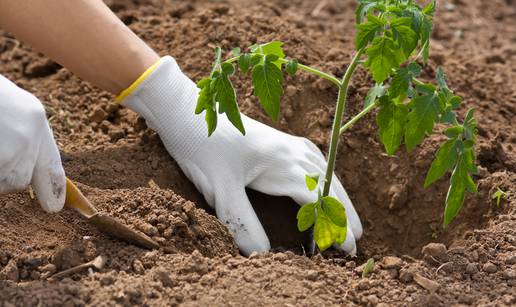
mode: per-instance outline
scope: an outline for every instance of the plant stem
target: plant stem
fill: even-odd
[[[332,75],[321,71],[315,68],[298,63],[298,69],[300,69],[314,74],[333,83],[335,85],[340,87],[341,83],[339,79]],[[238,60],[239,57],[234,57],[224,61],[227,63],[232,63]],[[283,63],[288,63],[290,60],[284,58],[280,58],[277,60]],[[261,55],[265,55],[261,53],[251,53]]]
[[[343,77],[342,83],[340,83],[335,115],[332,128],[332,132],[329,151],[328,160],[323,191],[323,197],[329,195],[330,186],[335,166],[336,155],[339,141],[340,133],[339,133],[346,104],[348,87],[351,78],[357,66],[364,48],[362,48],[356,52]]]
[[[425,83],[416,78],[413,78],[414,83],[416,83],[416,84],[421,86],[425,85]]]
[[[339,131],[339,135],[341,135],[348,129],[357,121],[376,107],[377,107],[377,103],[373,103],[371,104],[365,108],[359,113],[345,124],[341,127]]]
[[[426,41],[424,45],[421,47],[420,51],[414,59],[413,61],[415,62],[418,59],[423,55],[423,52],[426,46],[428,45],[429,41]]]
[[[333,83],[338,86],[342,85],[339,79],[327,73],[323,72],[319,70],[302,64],[298,64],[298,68],[314,74]],[[284,63],[288,63],[290,61],[283,58],[281,58],[278,60]]]
[[[215,57],[215,62],[213,66],[212,70],[210,74],[210,77],[212,77],[214,73],[214,72],[222,70],[221,69],[221,59],[222,57],[221,50],[220,48],[216,48],[215,51],[216,56]]]

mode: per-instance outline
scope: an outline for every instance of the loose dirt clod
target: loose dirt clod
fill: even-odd
[[[403,262],[401,258],[390,256],[388,256],[383,258],[382,266],[386,269],[400,269],[403,264]]]
[[[427,278],[419,274],[415,274],[413,277],[415,282],[421,286],[422,287],[430,291],[431,292],[436,292],[439,287],[439,283],[438,283]]]
[[[423,258],[428,263],[436,265],[441,264],[444,262],[448,261],[447,249],[445,245],[444,244],[436,243],[429,243],[428,245],[424,246],[422,250]]]

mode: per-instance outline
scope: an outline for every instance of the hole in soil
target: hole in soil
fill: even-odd
[[[261,193],[251,189],[246,189],[247,194],[257,215],[261,222],[269,238],[273,250],[290,250],[299,254],[303,254],[303,248],[307,253],[311,238],[310,231],[299,232],[297,228],[297,221],[296,216],[299,205],[288,197],[276,197]]]
[[[374,256],[397,255],[408,255],[419,258],[422,247],[431,242],[440,242],[450,246],[455,242],[462,239],[465,233],[470,230],[483,227],[487,221],[486,211],[488,206],[482,206],[486,210],[481,210],[474,200],[465,206],[455,221],[447,228],[443,230],[441,224],[442,207],[438,205],[436,201],[430,203],[416,200],[400,210],[394,211],[376,204],[366,204],[354,203],[363,223],[364,235],[358,242],[358,261],[360,262]],[[301,233],[297,230],[296,217],[298,206],[293,200],[287,197],[276,197],[263,194],[247,188],[248,195],[259,218],[262,223],[271,242],[272,248],[277,251],[290,250],[299,254],[303,254],[303,250],[308,251],[311,237],[309,231]],[[333,256],[337,255],[333,252],[329,252]]]

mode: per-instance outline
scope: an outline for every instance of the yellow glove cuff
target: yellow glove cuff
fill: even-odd
[[[145,71],[142,75],[135,80],[131,85],[120,93],[115,99],[116,102],[120,103],[136,89],[139,85],[142,82],[154,71],[159,64],[161,60],[162,59],[160,59],[146,70]]]

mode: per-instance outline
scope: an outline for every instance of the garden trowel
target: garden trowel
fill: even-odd
[[[67,178],[65,207],[72,208],[76,210],[92,224],[96,226],[101,232],[118,239],[149,249],[156,249],[160,247],[159,244],[146,235],[130,228],[126,225],[110,216],[99,212],[96,209],[88,200],[71,180]]]

